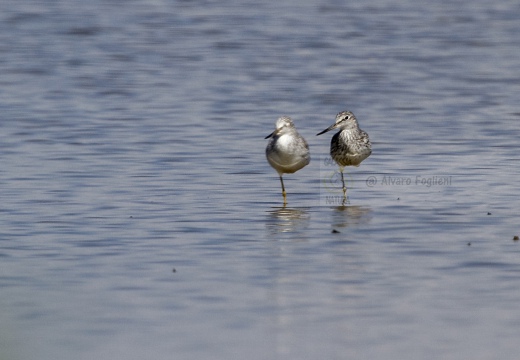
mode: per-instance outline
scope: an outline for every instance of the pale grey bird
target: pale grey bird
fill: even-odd
[[[275,122],[275,131],[265,138],[270,140],[266,148],[266,157],[269,163],[278,173],[280,178],[282,189],[282,193],[285,205],[287,204],[286,193],[283,180],[282,175],[286,173],[293,173],[305,167],[310,161],[309,147],[306,141],[297,131],[291,119],[286,116],[282,116]]]
[[[333,160],[339,165],[343,187],[344,200],[346,197],[346,188],[344,180],[343,171],[345,166],[357,166],[371,154],[371,143],[368,134],[364,131],[360,129],[358,122],[354,114],[349,111],[343,111],[338,113],[334,124],[316,135],[320,135],[334,129],[341,129],[332,137],[330,149],[330,154]]]

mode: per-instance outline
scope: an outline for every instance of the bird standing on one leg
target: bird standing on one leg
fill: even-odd
[[[278,173],[280,178],[282,189],[282,193],[285,205],[287,204],[286,193],[282,176],[285,173],[293,173],[299,170],[309,164],[310,160],[309,148],[307,143],[303,137],[298,133],[291,119],[286,116],[282,116],[276,122],[275,127],[275,131],[265,138],[270,140],[266,148],[266,156],[269,163]]]
[[[333,160],[339,165],[343,187],[344,202],[346,199],[346,188],[344,180],[343,171],[345,166],[357,166],[371,154],[371,145],[368,134],[360,128],[356,118],[352,112],[348,111],[344,111],[337,114],[335,123],[326,129],[316,135],[320,135],[334,129],[341,129],[332,137],[330,149],[330,154]]]

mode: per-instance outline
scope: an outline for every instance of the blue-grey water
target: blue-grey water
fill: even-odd
[[[519,234],[520,42],[520,3],[512,0],[482,1],[349,1],[325,0],[262,2],[250,0],[2,1],[0,5],[0,359],[517,359],[519,350],[520,302],[520,243],[512,238]],[[314,135],[332,124],[337,111],[352,110],[373,141],[373,154],[357,168],[347,168],[348,204],[341,206],[337,169],[327,156],[331,134]],[[290,115],[310,146],[312,161],[306,168],[285,177],[289,205],[283,209],[279,177],[265,160],[266,135],[272,132],[277,116]]]

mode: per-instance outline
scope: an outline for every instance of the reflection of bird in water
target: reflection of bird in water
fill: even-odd
[[[271,138],[266,149],[266,156],[269,163],[278,173],[281,181],[283,199],[285,205],[287,202],[286,197],[286,193],[282,176],[285,173],[293,173],[306,166],[310,162],[310,158],[308,145],[304,138],[298,133],[291,119],[286,116],[281,116],[276,122],[275,127],[275,131],[266,137],[266,139]]]
[[[307,228],[309,224],[310,216],[308,209],[298,209],[282,207],[268,212],[269,214],[269,218],[266,224],[271,233],[282,233],[300,231]]]
[[[362,206],[337,206],[334,210],[332,214],[332,228],[344,228],[368,223],[371,219],[371,213],[372,211],[370,207]]]
[[[334,161],[339,165],[343,187],[344,203],[346,199],[346,188],[344,180],[343,171],[345,166],[357,166],[371,154],[371,143],[368,134],[360,128],[356,118],[352,112],[348,111],[344,111],[337,114],[335,123],[326,129],[316,135],[320,135],[334,129],[339,129],[341,130],[332,137],[330,149],[330,154]]]

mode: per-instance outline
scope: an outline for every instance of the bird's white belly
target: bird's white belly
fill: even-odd
[[[309,163],[308,156],[303,156],[294,146],[291,136],[283,135],[277,141],[275,151],[269,154],[268,160],[272,167],[276,169],[280,173],[293,173],[302,168]]]

